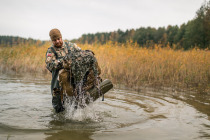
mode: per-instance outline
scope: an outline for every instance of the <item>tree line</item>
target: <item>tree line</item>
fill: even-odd
[[[132,29],[124,31],[123,31],[119,29],[117,31],[111,32],[106,32],[91,34],[84,34],[78,39],[72,40],[74,41],[82,43],[86,43],[90,44],[95,43],[101,43],[103,44],[109,42],[109,41],[121,43],[126,43],[126,42],[131,40],[138,43],[140,46],[144,46],[149,47],[154,46],[154,44],[161,44],[164,46],[168,45],[172,47],[188,49],[195,47],[201,48],[202,49],[209,48],[210,46],[210,1],[205,3],[197,10],[195,18],[189,21],[185,24],[185,23],[180,26],[175,25],[175,26],[162,27],[156,28],[149,27],[145,28],[146,27],[141,27],[137,29]]]
[[[31,39],[33,38],[28,38],[28,39],[16,36],[0,36],[0,46],[7,47],[17,46],[22,45],[35,45],[39,46],[43,45],[46,41],[37,40]]]

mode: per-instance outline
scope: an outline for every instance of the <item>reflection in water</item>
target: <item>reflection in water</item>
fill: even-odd
[[[44,133],[47,135],[48,135],[50,136],[45,139],[47,140],[60,140],[58,139],[63,140],[93,140],[89,137],[92,135],[92,132],[88,131],[81,130],[77,130],[71,131],[63,130],[58,132],[52,133],[54,132],[48,133]]]
[[[143,90],[139,94],[133,91],[114,89],[105,95],[105,101],[98,100],[88,106],[84,109],[79,109],[72,111],[72,108],[68,106],[65,112],[58,114],[54,113],[51,103],[50,82],[41,77],[36,77],[12,75],[0,75],[0,139],[19,140],[31,140],[44,139],[48,140],[67,139],[81,139],[98,139],[118,139],[122,140],[133,139],[157,139],[161,140],[174,139],[210,139],[210,96],[207,94],[185,93],[179,93],[164,91],[155,92],[150,89]]]
[[[174,97],[174,98],[185,102],[189,104],[190,105],[191,105],[199,111],[203,113],[208,115],[208,119],[210,120],[210,95],[203,93],[188,93],[187,95],[186,93],[184,98],[182,95],[178,94],[175,96]]]

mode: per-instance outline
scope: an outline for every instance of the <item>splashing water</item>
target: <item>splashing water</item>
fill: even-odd
[[[64,113],[65,119],[67,119],[79,121],[87,120],[97,121],[99,120],[98,117],[95,112],[95,107],[93,101],[93,97],[90,96],[89,92],[88,92],[83,88],[84,84],[82,79],[81,81],[80,82],[76,84],[76,87],[74,93],[75,96],[68,96],[64,91],[64,99],[65,115]],[[101,94],[100,88],[100,84],[101,82],[97,77],[99,76],[96,76],[96,81],[95,86],[98,90],[99,98]],[[103,96],[102,101],[104,100],[104,97]],[[85,78],[81,78],[83,79]]]
[[[47,140],[60,139],[66,140],[75,139],[97,140],[102,139],[118,139],[122,140],[133,139],[155,139],[159,140],[178,139],[190,140],[193,139],[202,139],[206,140],[210,138],[210,113],[209,109],[210,105],[210,94],[200,94],[185,92],[155,91],[151,89],[143,89],[138,93],[133,91],[118,89],[114,89],[105,94],[106,98],[105,102],[98,100],[90,103],[83,108],[79,106],[75,110],[75,98],[65,97],[65,111],[57,114],[53,111],[51,101],[52,97],[49,91],[50,82],[41,77],[38,79],[33,79],[28,76],[0,75],[0,139],[30,140],[45,139]]]
[[[99,121],[99,116],[96,115],[95,108],[96,107],[94,103],[93,104],[93,99],[88,95],[84,95],[83,93],[83,97],[78,100],[73,95],[72,97],[68,96],[65,97],[64,105],[65,109],[64,115],[65,119],[77,121],[81,121],[81,122],[86,120],[90,120],[95,122]],[[87,103],[88,100],[88,105]]]

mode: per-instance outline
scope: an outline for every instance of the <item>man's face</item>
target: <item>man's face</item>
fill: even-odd
[[[58,38],[53,40],[52,41],[55,47],[61,47],[63,44],[62,38]]]

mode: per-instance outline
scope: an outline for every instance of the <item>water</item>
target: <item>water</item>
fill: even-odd
[[[40,77],[24,76],[18,75],[0,74],[0,140],[44,140],[55,140],[59,139],[64,140],[105,140],[109,139],[120,140],[137,140],[141,139],[148,140],[166,140],[171,139],[176,140],[185,139],[183,140],[200,139],[210,139],[210,96],[206,94],[186,93],[182,93],[162,91],[157,91],[146,89],[138,93],[133,91],[116,89],[112,90],[105,95],[105,101],[98,100],[88,106],[84,109],[79,109],[73,112],[71,107],[68,107],[64,113],[57,114],[53,111],[51,103],[50,85],[50,81]]]

